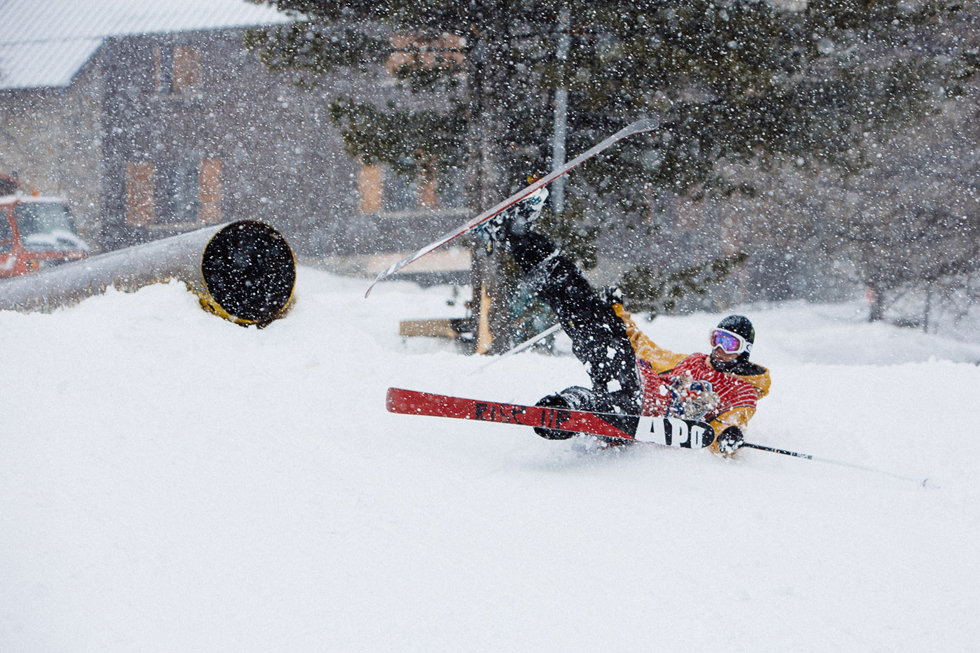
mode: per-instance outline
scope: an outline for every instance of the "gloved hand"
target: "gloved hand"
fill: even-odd
[[[731,455],[738,451],[742,446],[744,442],[744,437],[740,429],[734,425],[725,429],[719,436],[717,440],[718,448],[719,452],[725,455]]]
[[[599,291],[599,296],[602,301],[610,305],[623,304],[624,298],[623,294],[620,288],[614,285],[604,288]]]

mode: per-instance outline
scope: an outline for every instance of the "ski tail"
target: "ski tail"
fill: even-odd
[[[388,412],[512,424],[585,433],[598,436],[632,440],[638,418],[632,416],[612,415],[605,416],[593,413],[562,408],[523,405],[492,401],[477,400],[397,388],[388,388],[386,404]]]
[[[374,286],[420,258],[441,247],[497,215],[578,166],[624,138],[634,135],[655,130],[660,125],[657,119],[644,119],[632,123],[590,149],[486,211],[473,218],[460,227],[446,234],[412,254],[396,262],[379,274],[366,291],[365,298],[369,295]]]

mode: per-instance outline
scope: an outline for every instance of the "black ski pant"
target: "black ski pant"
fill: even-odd
[[[592,381],[597,400],[596,411],[619,412],[632,415],[640,414],[642,396],[635,355],[623,322],[615,313],[611,304],[601,299],[582,274],[558,249],[547,237],[534,232],[518,235],[509,232],[506,242],[510,252],[521,269],[526,280],[557,316],[561,325],[572,341],[574,354],[585,366]]]

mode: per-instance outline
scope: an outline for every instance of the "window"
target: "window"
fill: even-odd
[[[397,70],[404,66],[420,66],[424,68],[441,68],[461,70],[465,60],[466,39],[460,36],[445,34],[433,39],[418,38],[405,34],[398,34],[391,39],[392,50],[386,65],[389,74],[394,75]]]
[[[154,165],[149,162],[137,162],[127,164],[125,188],[126,196],[126,212],[125,216],[126,224],[131,227],[143,227],[148,226],[154,222],[155,205],[154,198]]]
[[[416,198],[417,204],[420,208],[433,209],[437,208],[439,204],[438,189],[439,188],[438,179],[433,171],[418,182],[416,190]]]
[[[223,166],[220,158],[197,160],[193,158],[185,158],[175,163],[167,162],[158,163],[144,162],[128,163],[126,173],[126,224],[131,227],[144,227],[151,228],[156,225],[166,228],[178,225],[220,222],[222,218],[223,182]]]
[[[384,201],[384,188],[383,183],[384,175],[383,167],[376,165],[367,166],[361,165],[358,171],[358,188],[360,196],[359,209],[361,213],[377,213],[382,210]]]
[[[0,206],[0,253],[11,252],[13,244],[13,231],[10,224],[8,212],[9,208],[5,206]]]
[[[389,169],[385,169],[384,190],[384,210],[386,214],[410,212],[417,207],[417,193],[415,184],[408,181],[403,177],[395,174]]]
[[[33,252],[58,252],[88,249],[78,236],[68,205],[63,203],[45,201],[18,203],[15,208],[15,217],[21,241],[26,249]]]
[[[358,172],[359,209],[361,213],[383,213],[388,217],[403,217],[431,210],[442,210],[460,208],[462,201],[462,194],[456,190],[457,182],[452,176],[439,178],[434,171],[414,181],[408,181],[392,172],[389,168],[380,165],[370,166],[360,165]]]
[[[157,176],[158,204],[157,224],[169,224],[192,223],[198,221],[199,183],[199,170],[196,160],[184,160],[177,163],[161,165]]]
[[[202,77],[201,60],[201,53],[200,48],[189,46],[174,46],[173,51],[173,76],[172,85],[174,93],[185,93],[200,90]]]
[[[200,165],[198,178],[199,190],[199,220],[204,223],[216,223],[221,221],[222,215],[222,195],[223,189],[222,162],[219,158],[204,159]]]
[[[173,50],[169,47],[154,47],[154,65],[155,93],[168,93],[171,91],[173,79]]]
[[[160,94],[180,94],[194,92],[200,90],[202,81],[201,51],[198,47],[182,45],[175,46],[158,46],[154,50],[155,91]]]

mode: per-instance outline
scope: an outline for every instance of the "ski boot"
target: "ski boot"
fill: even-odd
[[[596,399],[594,392],[583,387],[572,386],[558,393],[546,396],[537,402],[536,407],[563,408],[588,411],[594,410]],[[566,440],[576,435],[578,433],[540,427],[534,427],[534,432],[543,438],[551,440]]]
[[[509,234],[524,235],[539,217],[549,193],[546,188],[541,188],[519,202],[473,229],[474,233],[484,242],[484,249],[488,255],[492,254],[496,244],[504,241]]]

